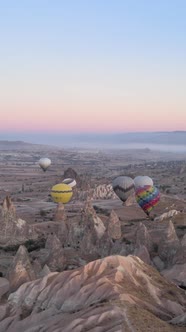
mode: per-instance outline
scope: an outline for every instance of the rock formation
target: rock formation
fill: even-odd
[[[121,223],[115,211],[113,210],[112,210],[109,217],[108,224],[108,234],[110,237],[111,238],[115,240],[120,239],[122,234],[121,231]]]
[[[172,262],[173,257],[178,249],[180,245],[180,244],[179,240],[175,231],[174,225],[173,225],[172,221],[168,221],[168,222],[167,226],[162,235],[162,238],[160,244],[159,242],[158,251],[159,257],[165,262],[168,267],[171,262]]]
[[[6,197],[3,201],[3,203],[1,209],[1,218],[0,241],[2,244],[5,243],[13,244],[17,243],[21,243],[25,241],[28,239],[29,233],[29,228],[25,220],[23,220],[16,215],[16,209],[10,197],[6,195]]]
[[[92,199],[96,200],[101,199],[116,199],[117,197],[113,190],[112,185],[110,184],[100,184],[102,185],[98,185],[94,190],[92,194]]]
[[[16,218],[16,210],[14,204],[12,202],[10,197],[8,196],[7,195],[3,201],[1,212],[3,218],[5,222],[7,222],[11,220],[15,220]]]
[[[65,207],[63,203],[58,203],[58,205],[57,205],[54,217],[54,221],[64,222],[67,219],[65,211]]]
[[[33,268],[31,264],[29,256],[26,248],[22,245],[21,245],[18,250],[14,259],[8,271],[6,276],[10,283],[10,289],[11,291],[15,291],[19,286],[28,281],[30,281],[36,279],[36,276]]]
[[[136,242],[136,247],[139,247],[143,245],[146,247],[149,252],[151,252],[153,246],[152,241],[152,239],[149,233],[147,228],[144,224],[140,222],[137,228],[136,233],[136,239],[135,244]]]
[[[1,297],[9,291],[9,281],[5,278],[0,277],[0,299],[1,301]]]
[[[176,332],[180,331],[177,327],[169,324],[168,321],[172,321],[176,317],[183,317],[186,306],[186,300],[184,291],[175,286],[162,277],[155,269],[143,263],[139,258],[132,256],[125,257],[119,256],[111,256],[100,260],[94,261],[76,270],[49,274],[42,279],[23,284],[15,293],[10,294],[7,304],[1,305],[0,324],[0,332],[27,332],[31,331],[38,332],[40,331],[53,332],[61,331],[66,332],[81,332],[85,331],[114,332],[137,331],[142,332],[146,331],[157,332]],[[184,324],[184,317],[181,322]]]
[[[66,260],[64,254],[64,250],[60,241],[54,233],[53,235],[49,235],[46,242],[45,248],[49,251],[49,255],[46,261],[46,263],[51,271],[63,271],[65,268],[66,264]]]
[[[179,211],[175,210],[171,210],[169,211],[164,213],[154,219],[155,222],[160,221],[158,222],[162,222],[164,220],[170,219],[174,216],[178,215],[179,213]]]

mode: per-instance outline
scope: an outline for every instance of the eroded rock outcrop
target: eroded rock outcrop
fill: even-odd
[[[163,233],[161,237],[162,238],[160,244],[159,242],[158,251],[159,256],[165,263],[166,261],[167,267],[170,263],[171,264],[173,258],[180,245],[179,239],[178,238],[173,224],[172,221],[169,221],[166,228]]]
[[[0,299],[1,301],[1,297],[9,291],[9,281],[5,278],[0,277]]]
[[[116,199],[117,197],[113,190],[112,185],[110,184],[101,184],[97,186],[94,190],[92,194],[92,199],[96,200],[101,199]]]
[[[121,223],[115,211],[113,210],[112,210],[109,217],[108,224],[108,234],[110,237],[111,238],[115,240],[120,239],[122,234],[121,229]]]
[[[136,233],[136,246],[137,248],[144,245],[147,249],[150,253],[151,252],[153,245],[152,239],[146,227],[143,223],[140,222],[137,228]]]
[[[14,293],[9,296],[8,303],[1,308],[0,323],[0,332],[25,332],[34,331],[59,332],[57,331],[70,332],[96,331],[103,332],[148,331],[149,327],[152,332],[177,332],[176,326],[171,326],[167,322],[178,316],[184,315],[186,303],[185,292],[175,286],[162,277],[156,270],[142,262],[139,258],[132,256],[125,257],[117,256],[111,256],[100,260],[94,261],[79,269],[60,273],[52,273],[41,279],[24,284]]]
[[[66,261],[64,253],[64,250],[60,241],[56,235],[54,234],[50,235],[49,235],[46,242],[45,247],[49,252],[48,259],[47,257],[46,263],[51,271],[63,271],[65,268]]]
[[[175,210],[171,210],[169,211],[164,213],[154,219],[154,221],[158,222],[156,221],[162,222],[163,220],[167,220],[173,218],[171,217],[175,216],[179,214],[179,211]]]
[[[19,286],[28,281],[30,281],[36,279],[36,275],[32,266],[30,260],[27,250],[25,246],[21,245],[18,250],[10,267],[7,273],[7,278],[9,281],[10,285],[10,289],[11,291],[15,291]]]
[[[65,221],[67,218],[64,205],[63,203],[58,203],[56,209],[54,216],[54,221],[65,222]]]
[[[29,232],[29,228],[25,220],[22,219],[18,217],[16,213],[16,209],[13,203],[12,202],[11,197],[7,196],[6,197],[3,201],[3,203],[1,209],[1,216],[0,241],[3,245],[5,243],[10,245],[18,243],[22,243],[27,240],[30,235]]]

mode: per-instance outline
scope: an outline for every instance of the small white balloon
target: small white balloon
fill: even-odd
[[[46,171],[51,164],[51,160],[48,158],[41,158],[39,161],[39,166],[44,170],[42,171]]]

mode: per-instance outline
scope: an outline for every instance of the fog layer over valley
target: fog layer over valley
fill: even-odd
[[[82,133],[78,134],[72,133],[68,134],[54,133],[50,134],[44,133],[36,133],[32,134],[26,133],[19,134],[19,137],[16,133],[12,133],[6,134],[0,133],[0,139],[4,140],[6,145],[7,136],[14,141],[21,138],[25,142],[47,144],[49,145],[69,148],[73,148],[106,149],[142,149],[147,148],[153,150],[168,152],[182,152],[186,153],[186,131],[180,131],[168,132],[164,132],[144,132],[118,133],[109,134],[105,133]],[[24,144],[19,142],[13,142],[12,145],[16,146],[16,144]],[[4,141],[0,141],[1,146]]]

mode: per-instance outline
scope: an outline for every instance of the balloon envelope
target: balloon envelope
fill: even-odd
[[[69,178],[67,178],[63,180],[62,183],[68,184],[71,188],[75,187],[76,185],[77,184],[75,179]]]
[[[61,183],[53,186],[51,190],[51,195],[55,203],[62,203],[64,204],[69,202],[73,194],[72,189],[69,185],[62,183]]]
[[[41,158],[39,161],[39,165],[43,170],[44,171],[48,170],[47,169],[51,164],[51,160],[48,158]]]
[[[150,211],[157,205],[160,199],[160,193],[158,189],[156,187],[152,186],[146,186],[144,187],[140,187],[136,189],[135,194],[136,200],[139,205],[148,216],[150,212]]]
[[[119,176],[113,180],[112,185],[114,191],[118,197],[119,197],[121,201],[125,202],[129,196],[133,193],[134,189],[134,182],[132,178],[125,176]]]
[[[146,176],[138,176],[134,178],[134,182],[135,188],[137,188],[147,186],[153,186],[153,181],[150,177]]]

